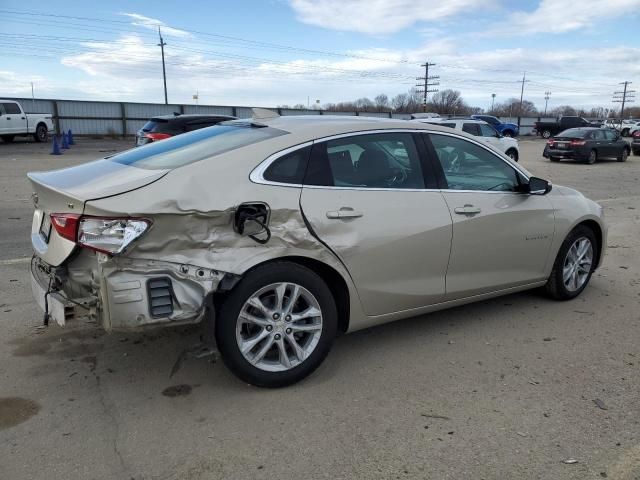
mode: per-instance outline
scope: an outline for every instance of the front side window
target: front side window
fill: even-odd
[[[304,184],[341,187],[405,189],[425,189],[424,179],[417,148],[411,133],[383,133],[381,134],[365,134],[346,137],[315,144]]]
[[[428,134],[443,170],[446,181],[450,190],[497,191],[504,191],[509,192],[518,191],[520,183],[517,171],[500,158],[486,149],[466,140],[444,135]]]
[[[6,115],[7,114],[20,114],[21,110],[20,109],[16,103],[5,103],[3,104]]]
[[[480,130],[481,132],[481,136],[488,137],[498,137],[497,132],[494,128],[487,124],[479,124]]]

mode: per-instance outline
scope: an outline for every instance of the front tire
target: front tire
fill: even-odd
[[[47,141],[48,135],[48,131],[46,126],[42,124],[41,124],[37,126],[36,131],[34,134],[34,138],[35,142],[43,142]]]
[[[551,136],[551,131],[546,129],[542,131],[542,134],[541,134],[544,139],[549,139]]]
[[[329,352],[337,331],[337,311],[334,299],[324,280],[308,268],[289,262],[276,262],[258,267],[246,275],[224,300],[216,324],[216,339],[223,361],[231,371],[243,381],[257,386],[272,388],[287,386],[296,383],[312,373],[322,362]]]
[[[593,230],[581,224],[570,232],[561,246],[556,258],[551,274],[545,287],[546,294],[557,300],[568,300],[577,297],[586,287],[589,282],[596,265],[598,246]]]

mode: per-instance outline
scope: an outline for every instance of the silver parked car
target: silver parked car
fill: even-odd
[[[425,123],[356,117],[283,117],[259,111],[253,119],[230,121],[72,168],[28,174],[34,191],[32,287],[46,315],[64,326],[80,315],[89,315],[110,331],[202,322],[214,328],[217,345],[227,366],[245,382],[270,387],[287,385],[302,379],[318,367],[327,354],[336,334],[531,288],[542,287],[554,298],[564,300],[580,295],[604,255],[606,231],[601,207],[576,191],[536,178],[495,148],[466,133]]]

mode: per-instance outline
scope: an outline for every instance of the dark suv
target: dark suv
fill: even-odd
[[[631,147],[634,155],[639,156],[640,156],[640,130],[636,130],[632,135]]]
[[[151,118],[136,134],[136,146],[141,146],[156,141],[161,140],[184,133],[215,125],[223,121],[233,120],[237,117],[221,115],[193,114],[188,114],[182,115],[178,114],[170,115],[160,116]]]

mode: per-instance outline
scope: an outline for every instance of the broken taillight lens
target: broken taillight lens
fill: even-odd
[[[122,218],[81,217],[79,223],[77,233],[77,242],[80,246],[109,254],[117,254],[122,252],[135,240],[147,231],[151,224],[148,219]]]

